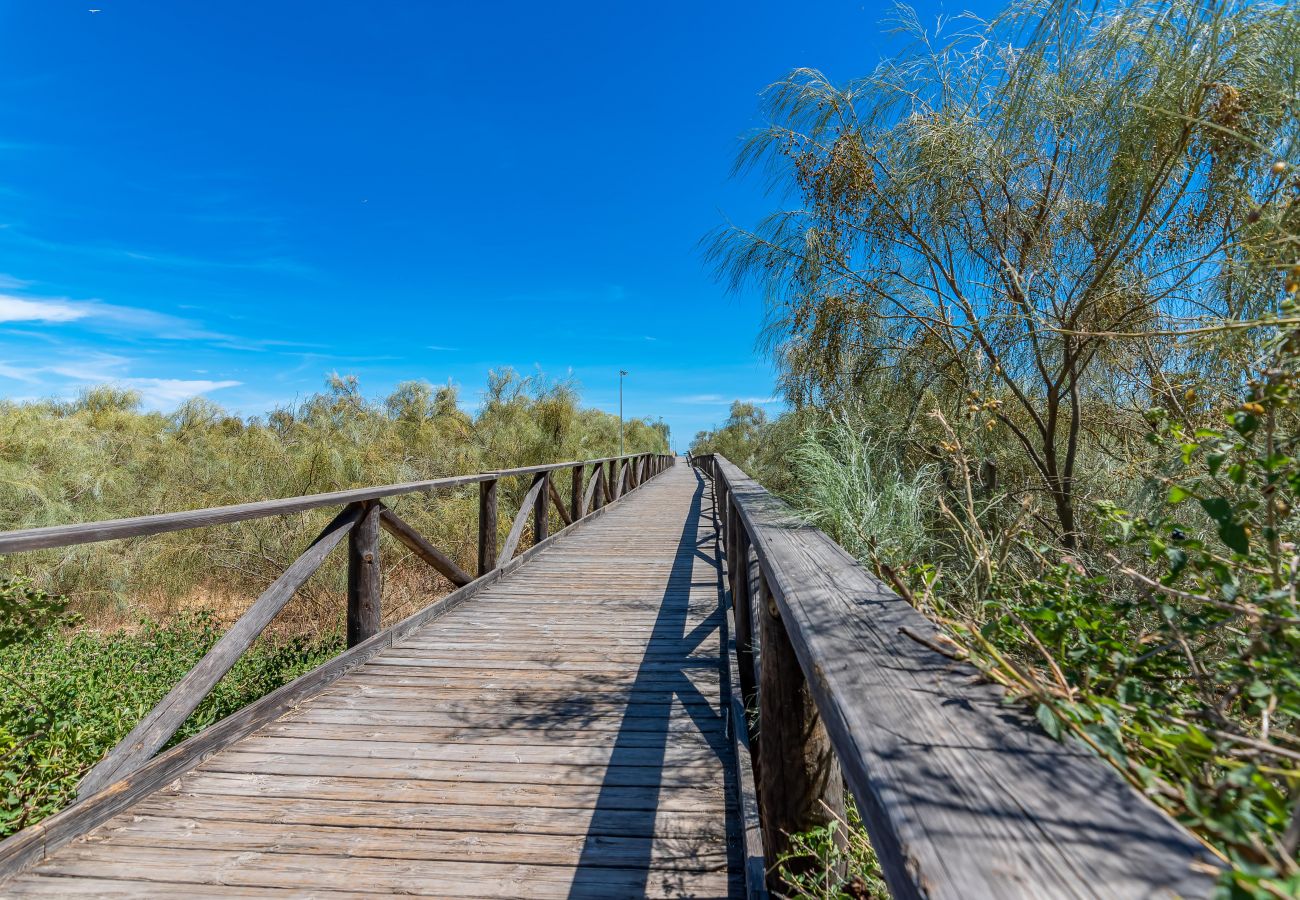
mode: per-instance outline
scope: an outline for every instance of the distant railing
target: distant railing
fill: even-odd
[[[219,681],[344,537],[348,538],[347,644],[351,649],[380,631],[381,599],[379,535],[381,527],[459,588],[500,570],[515,558],[531,516],[534,547],[549,538],[550,503],[566,527],[575,523],[672,466],[672,455],[635,454],[626,456],[507,469],[500,471],[108,521],[0,532],[0,555],[184,530],[337,506],[344,507],[302,553],[263,593],[171,691],[109,754],[88,772],[77,787],[80,800],[138,771],[164,746]],[[428,541],[381,501],[385,498],[468,485],[479,484],[477,578]],[[533,479],[502,545],[498,546],[498,483],[501,478],[529,476]],[[571,472],[567,507],[553,476],[565,469]],[[589,482],[586,468],[593,467]]]
[[[843,808],[843,785],[852,792],[893,897],[904,898],[1103,898],[1200,897],[1212,893],[1217,867],[1207,849],[1080,742],[1053,740],[970,665],[945,654],[936,627],[825,536],[719,454],[690,460],[711,479],[735,627],[738,671],[757,784],[757,802],[769,869],[791,849],[790,836],[822,823]]]

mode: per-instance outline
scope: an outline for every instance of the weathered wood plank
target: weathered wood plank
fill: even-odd
[[[390,509],[384,506],[381,512],[381,523],[386,530],[417,556],[458,587],[468,584],[473,578],[444,553],[435,547]]]
[[[628,811],[672,811],[715,815],[726,808],[723,782],[717,781],[682,786],[662,793],[657,786],[609,788],[598,785],[539,784],[516,782],[498,782],[488,785],[442,781],[430,778],[384,778],[347,776],[297,776],[281,774],[197,771],[187,774],[180,783],[179,796],[194,794],[239,797],[276,797],[347,802],[375,802],[381,796],[399,818],[414,804],[489,806],[504,806],[513,810],[548,809],[589,811],[607,800],[612,808]]]
[[[500,804],[401,802],[372,799],[336,799],[250,794],[211,794],[185,791],[152,796],[133,808],[132,815],[174,816],[181,801],[186,819],[219,822],[256,822],[286,826],[364,826],[395,829],[420,829],[460,832],[617,836],[644,836],[647,832],[645,810],[654,810],[653,833],[656,838],[681,838],[713,841],[712,847],[725,846],[726,822],[719,817],[712,797],[698,811],[657,808],[651,799],[644,800],[643,808],[621,807],[612,815],[595,811],[594,796],[587,805],[556,812],[554,807],[511,804],[513,815],[503,815]]]
[[[546,480],[544,474],[536,476],[529,490],[525,496],[517,513],[500,554],[500,564],[508,563],[513,557],[521,539],[529,517],[534,511],[534,505],[545,488]]]
[[[178,848],[251,852],[298,853],[367,858],[570,865],[594,845],[599,855],[591,864],[610,867],[650,866],[654,868],[688,872],[726,871],[726,846],[713,834],[651,835],[647,841],[640,835],[575,835],[540,832],[455,832],[434,828],[415,829],[349,823],[345,827],[316,822],[309,828],[286,828],[282,824],[242,820],[216,820],[137,813],[108,823],[86,842],[89,847],[109,840],[116,847]]]
[[[449,897],[566,898],[575,896],[573,867],[432,860],[408,860],[338,856],[325,865],[320,855],[260,852],[240,854],[211,850],[172,848],[164,854],[151,847],[124,846],[115,848],[78,844],[71,846],[43,867],[48,873],[69,876],[114,877],[244,887],[281,887],[303,892],[322,889],[347,890],[362,884],[375,893],[430,893]],[[726,897],[729,887],[725,872],[667,872],[658,878],[647,879],[644,870],[612,867],[593,867],[594,880],[577,895],[589,897],[631,896],[644,890],[646,897]]]

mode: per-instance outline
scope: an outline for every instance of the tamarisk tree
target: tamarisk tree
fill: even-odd
[[[1282,160],[1295,158],[1297,73],[1300,69],[1300,12],[1291,4],[1167,0],[1153,4],[1023,4],[992,21],[956,19],[957,29],[929,33],[905,10],[897,24],[911,46],[862,79],[838,87],[812,69],[795,70],[765,92],[766,127],[745,142],[737,170],[763,169],[788,205],[753,228],[726,227],[713,236],[709,255],[734,288],[757,282],[767,294],[769,343],[782,365],[786,392],[795,405],[830,402],[884,376],[916,397],[922,391],[971,411],[983,427],[1007,429],[1025,467],[1027,489],[1045,498],[1055,539],[1068,549],[1080,542],[1080,445],[1115,433],[1113,418],[1160,404],[1179,417],[1195,392],[1189,378],[1230,386],[1240,369],[1220,353],[1210,357],[1177,338],[1203,322],[1257,317],[1280,295],[1281,275],[1265,264],[1271,251],[1251,230],[1294,185]]]

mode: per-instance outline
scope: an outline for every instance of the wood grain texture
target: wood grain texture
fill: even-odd
[[[498,564],[508,563],[513,557],[522,538],[524,530],[528,523],[529,517],[535,515],[536,504],[540,497],[544,497],[546,479],[544,473],[536,476],[529,490],[524,497],[501,550]]]
[[[381,512],[380,502],[372,500],[360,503],[361,516],[349,535],[348,552],[348,587],[346,617],[346,642],[348,647],[353,647],[375,635],[381,628],[382,578],[379,543]]]
[[[473,578],[444,553],[429,542],[390,509],[383,507],[381,514],[381,523],[385,529],[417,556],[445,577],[454,585],[458,587],[468,584]]]
[[[725,713],[723,611],[716,560],[699,551],[711,530],[699,514],[704,488],[690,469],[655,478],[455,593],[461,599],[430,618],[404,622],[345,653],[350,663],[302,692],[258,705],[257,718],[210,728],[196,760],[183,743],[91,801],[109,813],[79,839],[56,833],[26,848],[28,866],[0,886],[3,896],[337,895],[389,893],[445,897],[732,897],[742,892],[733,752]],[[607,634],[586,615],[586,603],[615,626]],[[67,811],[45,822],[51,832],[72,828]]]
[[[1137,898],[1210,895],[1214,880],[1209,852],[1191,835],[1128,785],[1117,772],[1078,743],[1052,741],[1029,717],[1004,704],[1002,690],[980,680],[972,667],[949,660],[901,634],[900,628],[933,635],[935,627],[831,541],[723,458],[710,458],[702,464],[725,479],[795,653],[896,898]],[[769,737],[760,723],[760,746]]]

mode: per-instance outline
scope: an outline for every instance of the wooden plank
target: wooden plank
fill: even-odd
[[[260,852],[237,854],[211,850],[171,848],[163,855],[157,848],[126,846],[114,849],[77,843],[46,864],[44,871],[67,876],[126,877],[135,879],[245,887],[280,887],[300,891],[352,889],[362,884],[373,893],[433,892],[444,897],[521,897],[552,898],[630,896],[643,893],[646,897],[726,897],[729,887],[725,872],[668,872],[673,878],[647,877],[643,870],[612,867],[592,867],[592,880],[575,892],[573,867],[432,860],[407,860],[338,856],[325,866],[320,855]]]
[[[545,487],[545,475],[540,475],[535,478],[533,483],[524,498],[513,522],[500,555],[500,564],[508,563],[513,557],[520,541],[530,515],[533,511],[534,504]]]
[[[397,828],[350,823],[344,827],[317,822],[309,828],[286,828],[281,824],[245,820],[212,820],[138,813],[109,822],[85,843],[89,846],[111,840],[113,847],[183,848],[245,852],[297,853],[387,859],[513,863],[573,866],[582,858],[583,864],[610,867],[633,867],[649,865],[657,869],[690,872],[726,871],[726,846],[711,833],[668,836],[577,835],[536,832],[456,832],[440,829]]]
[[[1132,788],[1112,768],[1076,742],[1053,742],[1026,716],[1004,706],[1002,690],[979,680],[973,667],[955,663],[905,636],[903,629],[932,635],[934,627],[829,539],[721,457],[713,465],[730,486],[783,624],[868,829],[894,898],[992,898],[1206,896],[1213,890],[1212,857],[1197,840]]]
[[[440,762],[436,765],[424,760],[378,759],[365,756],[319,756],[248,751],[235,747],[214,756],[203,764],[202,771],[321,776],[339,776],[365,772],[373,777],[389,779],[429,777],[442,781],[487,783],[543,782],[551,784],[658,787],[664,789],[701,785],[721,779],[721,767],[717,765],[685,765],[668,769],[655,765],[610,765],[604,770],[578,765],[532,763],[503,763],[497,764],[451,761]]]
[[[195,794],[238,797],[273,797],[337,801],[350,804],[375,801],[377,796],[396,808],[399,819],[412,804],[507,807],[514,810],[537,809],[576,810],[592,811],[599,802],[624,811],[666,811],[717,814],[725,809],[725,791],[721,780],[676,787],[673,791],[661,791],[658,786],[603,787],[595,784],[575,785],[551,783],[497,782],[487,786],[426,778],[385,778],[346,776],[301,776],[261,773],[234,773],[197,770],[185,776],[175,796]]]
[[[128,734],[125,738],[84,776],[78,786],[78,796],[84,798],[138,769],[165,744],[307,579],[312,575],[338,543],[354,528],[363,513],[359,506],[350,506],[336,516],[307,549],[252,605],[158,704]]]
[[[407,742],[415,744],[480,744],[514,746],[526,741],[539,746],[555,741],[571,747],[612,747],[616,742],[623,746],[662,748],[667,740],[685,747],[706,748],[714,746],[712,735],[723,732],[723,727],[709,729],[710,737],[698,728],[689,727],[684,719],[672,732],[665,728],[642,732],[628,731],[623,733],[581,728],[536,728],[500,726],[476,727],[463,724],[439,727],[424,724],[396,725],[370,725],[358,723],[345,717],[295,717],[282,719],[258,731],[258,736],[307,737],[324,737],[337,741],[360,741]]]
[[[667,746],[627,747],[571,745],[559,740],[539,740],[535,735],[528,744],[522,738],[513,745],[497,744],[451,744],[425,745],[369,738],[362,740],[337,740],[327,736],[310,737],[302,735],[282,736],[257,734],[244,739],[239,745],[241,752],[274,753],[280,755],[385,759],[409,761],[466,762],[493,764],[526,763],[585,766],[699,766],[710,765],[718,761],[716,752],[707,745],[670,742]]]
[[[243,886],[236,888],[230,886],[143,880],[132,878],[102,878],[94,876],[64,877],[59,876],[27,875],[6,884],[7,896],[18,897],[36,896],[114,898],[164,898],[172,900],[179,897],[192,898],[282,898],[295,895],[286,889]],[[310,897],[331,900],[374,900],[374,893],[312,889]],[[428,897],[432,895],[406,893],[403,897]]]
[[[548,478],[547,486],[549,495],[554,504],[555,509],[562,522],[567,525],[574,521],[574,517],[566,507],[565,502],[556,486],[553,478]]]
[[[384,528],[419,558],[436,570],[457,587],[464,586],[474,578],[458,566],[450,557],[434,546],[389,508],[383,506],[380,521]]]
[[[601,508],[604,504],[606,499],[605,482],[605,468],[602,464],[594,467],[592,479],[584,497],[583,504],[584,510]]]
[[[399,725],[441,728],[507,728],[548,733],[569,733],[576,730],[607,731],[622,733],[646,732],[652,734],[700,733],[700,726],[685,714],[665,720],[660,716],[642,717],[600,712],[541,720],[502,715],[491,711],[471,710],[448,712],[435,707],[419,709],[407,704],[367,704],[361,709],[355,704],[344,703],[335,705],[314,704],[302,713],[303,721],[326,723],[331,722],[378,726]],[[716,730],[721,732],[722,726],[720,722]]]
[[[552,806],[395,802],[378,799],[328,799],[309,797],[213,794],[182,792],[151,797],[132,808],[132,815],[172,816],[182,807],[186,819],[220,822],[257,822],[287,826],[358,826],[462,832],[612,836],[644,836],[647,832],[645,810],[654,810],[652,833],[656,838],[681,838],[714,841],[713,847],[725,846],[727,824],[718,816],[715,802],[698,811],[659,809],[648,799],[644,809],[619,807],[612,815],[594,810],[594,802],[558,814]]]

